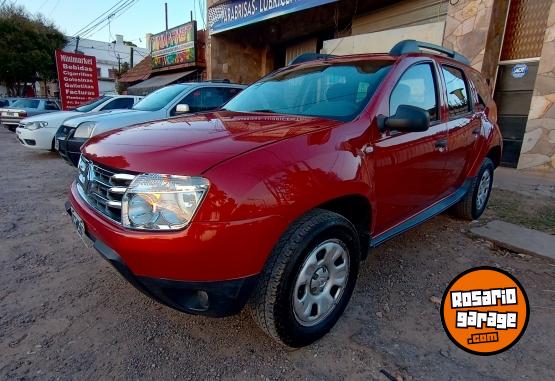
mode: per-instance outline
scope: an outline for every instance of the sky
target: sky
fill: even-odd
[[[40,13],[55,24],[59,30],[67,35],[72,36],[96,18],[116,5],[115,9],[120,6],[128,4],[128,8],[110,19],[110,23],[106,21],[98,26],[100,27],[89,35],[80,35],[84,37],[107,42],[115,40],[115,34],[122,34],[125,41],[131,41],[140,47],[146,47],[145,38],[146,32],[155,34],[165,30],[164,3],[168,3],[168,20],[169,28],[182,24],[190,20],[190,12],[194,10],[199,30],[204,27],[203,17],[207,16],[200,11],[199,5],[205,6],[205,0],[70,0],[7,0],[7,3],[13,3],[25,7],[28,12],[32,14]]]

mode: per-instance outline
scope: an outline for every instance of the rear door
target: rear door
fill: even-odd
[[[447,129],[441,118],[440,107],[440,99],[438,89],[439,78],[436,66],[432,61],[420,61],[407,68],[400,68],[402,73],[392,90],[389,100],[389,115],[393,115],[400,104],[416,106],[428,110],[430,114],[431,124],[429,130],[421,132],[384,131],[374,145],[376,210],[375,234],[379,234],[397,225],[431,205],[443,197],[445,192],[444,170],[446,157],[444,153],[447,142]]]
[[[448,135],[448,146],[445,153],[446,159],[445,175],[447,187],[450,193],[461,187],[466,177],[468,165],[473,162],[477,140],[480,135],[482,124],[480,114],[474,111],[475,106],[473,100],[472,93],[472,89],[463,69],[453,65],[442,64],[441,68],[447,100],[448,114],[449,119],[447,123]]]

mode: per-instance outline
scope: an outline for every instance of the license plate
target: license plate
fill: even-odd
[[[55,150],[57,150],[58,152],[60,144],[59,143],[59,139],[55,139],[55,145],[54,143]]]
[[[87,237],[86,232],[86,228],[84,222],[81,218],[73,208],[70,208],[70,213],[72,222],[77,232],[81,239],[87,247],[91,247],[93,245],[92,244],[91,240]]]

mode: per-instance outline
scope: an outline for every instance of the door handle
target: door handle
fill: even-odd
[[[444,152],[447,148],[448,147],[448,143],[447,139],[440,139],[435,142],[435,146],[436,150],[440,152]]]

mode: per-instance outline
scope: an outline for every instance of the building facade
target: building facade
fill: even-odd
[[[149,50],[144,48],[134,47],[125,44],[123,36],[118,34],[114,43],[80,38],[70,38],[63,50],[69,52],[73,52],[77,51],[83,54],[96,57],[97,71],[99,86],[99,94],[116,93],[116,74],[121,65],[126,62],[131,66],[133,66],[141,61],[149,54]]]
[[[416,39],[443,45],[456,50],[468,57],[473,67],[482,72],[489,82],[498,106],[499,122],[504,140],[503,165],[525,169],[555,170],[555,0],[389,0],[379,2],[366,0],[207,0],[208,31],[206,43],[207,77],[211,79],[228,79],[235,82],[252,83],[262,76],[284,65],[299,54],[306,52],[319,52],[337,55],[388,51],[396,42],[405,39]]]

